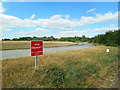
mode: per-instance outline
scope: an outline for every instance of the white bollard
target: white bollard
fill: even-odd
[[[109,49],[106,49],[107,55],[109,53]]]

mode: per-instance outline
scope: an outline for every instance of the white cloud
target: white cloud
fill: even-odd
[[[82,37],[82,35],[85,35],[87,37],[92,37],[97,35],[101,33],[96,32],[98,33],[91,32],[90,34],[88,31],[89,30],[83,30],[79,31],[75,30],[73,31],[68,31],[62,32],[58,32],[58,34],[54,34],[53,36],[58,37],[73,37],[77,36]]]
[[[99,23],[107,21],[114,21],[118,19],[118,12],[117,12],[113,14],[110,12],[107,13],[103,15],[101,14],[96,14],[96,17],[88,17],[82,16],[81,19],[75,19],[69,20],[68,17],[70,16],[66,15],[68,16],[64,15],[55,15],[48,19],[37,19],[39,20],[25,19],[23,20],[19,18],[13,16],[2,14],[0,14],[0,23],[2,23],[3,27],[36,27],[38,25],[42,27],[54,29],[68,30],[72,30],[73,29],[77,26],[80,26],[78,27],[83,26],[89,24]],[[32,18],[34,17],[33,15]]]
[[[30,18],[30,19],[34,19],[35,18],[35,14],[33,14]]]
[[[35,20],[27,19],[25,19],[23,20],[13,16],[2,14],[0,14],[0,19],[1,17],[0,22],[1,24],[2,22],[2,26],[5,27],[36,27],[36,25],[37,25]]]
[[[4,2],[6,2],[6,0],[1,0]]]
[[[97,9],[95,8],[88,10],[87,13],[92,12]]]
[[[7,28],[3,28],[3,32],[4,31],[8,32],[6,31],[12,31],[12,29]]]
[[[0,4],[0,13],[3,13],[6,9],[3,8],[2,3],[1,1]]]
[[[25,0],[20,0],[22,2]]]
[[[70,36],[68,37],[81,36],[87,34],[87,31],[83,30],[85,31],[79,31],[75,30],[73,31],[69,31],[61,32],[57,33],[62,37],[67,37]]]
[[[58,16],[59,15],[55,16],[57,15],[53,16],[49,19],[39,19],[38,21],[38,25],[39,25],[43,27],[55,29],[68,30],[70,30],[74,28],[75,27],[74,24],[75,26],[75,21],[73,21],[66,19],[62,18],[65,17],[60,15]]]
[[[42,29],[44,28],[38,28],[34,30],[37,31],[41,31],[46,32],[50,32],[50,30]]]
[[[86,24],[91,24],[104,22],[109,21],[114,21],[118,19],[118,12],[114,13],[114,14],[110,12],[107,13],[103,15],[101,14],[96,14],[96,17],[88,17],[82,16],[80,22],[81,22],[85,25]]]
[[[49,19],[39,19],[38,21],[40,26],[41,25],[43,27],[55,29],[70,30],[74,29],[76,26],[80,26],[79,27],[84,25],[89,24],[99,23],[107,21],[114,21],[118,19],[118,12],[117,12],[113,14],[110,12],[107,13],[103,15],[101,14],[96,14],[96,17],[88,17],[82,16],[80,20],[76,19],[78,20],[72,19],[74,20],[64,19],[64,16],[61,15],[57,15],[53,16]]]
[[[99,23],[109,21],[114,21],[118,19],[118,12],[115,13],[109,12],[105,14],[94,14],[97,16],[93,17],[89,17],[81,16],[81,18],[79,19],[74,19],[70,20],[69,17],[71,16],[67,15],[54,15],[47,19],[42,19],[32,20],[35,16],[35,14],[34,14],[29,18],[31,19],[21,19],[17,17],[9,15],[2,14],[2,12],[6,11],[5,10],[2,6],[2,3],[0,3],[0,23],[2,23],[2,27],[6,28],[15,27],[36,27],[38,25],[45,28],[57,29],[64,30],[71,30],[77,28],[75,27],[79,27],[89,24]]]
[[[53,16],[49,19],[56,20],[57,20],[61,18],[63,16],[61,15],[55,15]]]
[[[2,32],[6,31],[4,32],[11,31],[13,30],[8,28],[2,27],[2,25],[0,25],[0,31],[4,31]]]
[[[16,32],[13,34],[18,35],[26,35],[37,36],[35,35],[40,36],[46,33],[50,32],[52,31],[41,28],[37,28],[33,31],[22,31]]]
[[[3,33],[2,29],[2,25],[0,25],[0,40],[2,37],[2,33]]]
[[[71,17],[69,15],[65,15],[65,18],[68,19]]]
[[[84,35],[88,37],[92,37],[102,33],[102,34],[106,32],[106,31],[113,30],[113,31],[119,29],[116,27],[115,26],[113,23],[112,25],[110,25],[107,27],[97,28],[93,29],[89,29],[89,28],[86,30],[82,30],[78,31],[78,30],[71,31],[57,32],[59,33],[53,36],[64,37],[69,37],[80,36],[80,38],[83,34]],[[91,31],[93,32],[88,32]]]
[[[114,23],[113,25],[111,25],[107,27],[98,28],[92,29],[87,29],[94,32],[98,31],[101,32],[105,32],[111,30],[111,31],[118,30],[118,27],[115,27]]]
[[[115,24],[111,24],[113,25],[110,25],[110,27],[115,27]]]

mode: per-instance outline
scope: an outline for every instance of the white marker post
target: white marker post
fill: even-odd
[[[109,53],[109,49],[106,49],[107,55]]]

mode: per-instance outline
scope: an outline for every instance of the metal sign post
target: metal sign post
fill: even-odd
[[[35,56],[35,70],[37,70],[37,56]]]

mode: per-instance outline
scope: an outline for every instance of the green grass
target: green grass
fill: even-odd
[[[118,72],[118,48],[116,47],[96,46],[94,46],[89,48],[78,50],[74,50],[60,53],[60,52],[53,54],[47,54],[47,53],[42,56],[39,56],[38,59],[38,66],[37,71],[35,71],[34,66],[34,61],[35,57],[26,57],[14,59],[9,59],[3,60],[2,66],[3,64],[2,73],[3,88],[112,88],[114,83],[115,83],[114,79]],[[108,48],[110,49],[110,52],[107,56],[106,51],[107,47]]]

